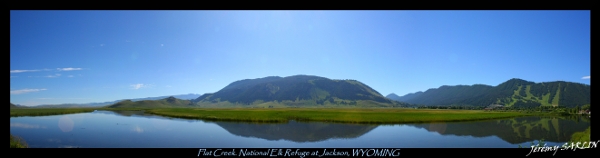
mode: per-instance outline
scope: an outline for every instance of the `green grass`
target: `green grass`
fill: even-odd
[[[589,126],[585,131],[579,132],[574,133],[571,138],[570,142],[576,142],[574,143],[581,142],[590,142],[591,129]]]
[[[305,121],[333,122],[348,123],[413,123],[436,122],[468,121],[515,117],[519,116],[538,115],[534,113],[504,112],[492,112],[480,110],[462,110],[440,109],[415,109],[393,108],[351,108],[333,107],[331,108],[45,108],[11,109],[11,117],[24,116],[35,116],[54,115],[90,112],[94,110],[129,111],[143,110],[147,113],[166,116],[174,117],[222,121],[259,122],[278,122],[282,123],[290,120]]]
[[[522,86],[519,86],[517,90],[513,91],[513,95],[511,97],[511,102],[506,106],[510,107],[514,105],[518,100],[519,99],[515,99],[514,96],[521,96],[519,95],[519,91],[520,91]]]
[[[13,136],[11,133],[10,136],[10,148],[28,148],[28,146],[25,141],[21,138],[16,136]]]
[[[544,95],[543,94],[541,102],[542,106],[552,106],[552,104],[548,102],[549,100],[550,93],[548,93]]]
[[[559,98],[560,94],[561,84],[559,83],[557,91],[554,97],[553,98],[552,102],[552,106],[558,106],[559,102]]]
[[[524,96],[526,99],[535,100],[537,101],[538,100],[533,98],[533,94],[530,93],[531,87],[531,85],[527,85],[525,90],[526,94],[526,96]]]
[[[39,116],[54,115],[58,115],[76,113],[80,113],[91,112],[95,110],[94,108],[11,108],[10,111],[10,117],[29,116]]]
[[[349,123],[413,123],[436,122],[467,121],[481,120],[513,117],[531,115],[517,112],[487,112],[479,110],[416,109],[378,108],[196,108],[192,109],[178,108],[165,108],[163,109],[148,109],[146,113],[173,117],[203,119],[205,120],[226,121],[259,122],[287,122],[288,120],[307,121],[332,122]]]

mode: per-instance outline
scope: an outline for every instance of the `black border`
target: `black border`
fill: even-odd
[[[79,4],[76,9],[70,8],[73,4],[50,1],[31,2],[27,1],[12,1],[9,5],[10,10],[104,10],[108,9],[115,10],[138,10],[140,6],[145,10],[257,10],[329,10],[333,9],[354,10],[452,10],[460,9],[474,10],[502,10],[506,9],[519,10],[543,9],[548,10],[590,10],[591,26],[595,26],[593,21],[595,12],[591,10],[592,0],[584,3],[570,3],[566,4],[555,2],[555,6],[549,8],[539,3],[508,3],[504,1],[493,2],[487,1],[473,8],[473,3],[461,3],[452,1],[430,2],[422,1],[424,5],[414,4],[419,1],[411,1],[411,3],[380,3],[374,2],[366,3],[358,1],[338,1],[346,4],[324,2],[318,3],[312,3],[301,1],[294,3],[290,1],[275,3],[265,3],[244,1],[224,2],[220,5],[214,3],[219,1],[191,3],[164,2],[160,3],[145,1],[141,4],[137,3],[127,4],[102,1],[87,1]],[[15,154],[19,156],[62,157],[121,157],[125,156],[140,157],[198,157],[199,148],[80,148],[74,149],[52,148],[40,148],[14,149],[9,149],[9,155]],[[400,157],[458,156],[496,157],[501,156],[520,157],[573,157],[593,155],[598,152],[598,149],[582,149],[557,151],[555,155],[551,152],[533,153],[528,156],[532,148],[497,149],[491,148],[400,148]],[[284,149],[298,149],[310,151],[321,151],[325,149],[331,149],[352,151],[352,148],[280,148]],[[218,149],[231,150],[241,148],[205,148],[210,151]],[[592,133],[591,140],[598,140],[598,136]],[[247,149],[266,150],[269,148],[249,148]],[[590,45],[594,45],[593,30]],[[554,2],[541,2],[545,4]],[[249,157],[261,157],[259,156],[245,156]],[[592,47],[589,52],[594,52]],[[201,156],[205,157],[215,157],[213,156]],[[231,156],[219,156],[223,157],[233,157]]]
[[[324,150],[331,151],[335,149],[337,151],[346,151],[351,155],[347,156],[322,156],[322,158],[329,157],[419,157],[442,156],[447,157],[454,156],[499,157],[497,156],[506,157],[578,157],[592,155],[599,152],[598,148],[581,149],[571,150],[559,150],[555,153],[554,151],[531,153],[531,148],[513,149],[497,149],[483,148],[479,149],[457,148],[438,148],[434,149],[426,148],[373,148],[378,150],[385,149],[391,151],[395,149],[398,151],[394,155],[376,156],[374,155],[370,156],[364,155],[352,156],[352,152],[353,148],[108,148],[81,148],[77,149],[61,148],[33,148],[29,149],[10,149],[10,153],[13,153],[19,156],[48,157],[58,156],[61,157],[120,157],[128,156],[135,157],[206,157],[216,158],[237,157],[260,157],[283,158],[302,158],[298,155],[260,156],[242,156],[239,152],[240,149],[244,149],[262,151],[267,151],[270,149],[280,149],[284,151],[287,149],[312,152],[318,150],[320,154]],[[235,156],[220,155],[202,155],[198,156],[200,149],[205,149],[208,151],[214,151],[218,149],[222,151],[230,151],[234,150],[237,152]],[[312,157],[320,157],[309,155],[305,158]]]

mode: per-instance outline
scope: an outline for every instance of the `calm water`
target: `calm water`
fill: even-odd
[[[276,148],[312,147],[317,148],[455,148],[517,148],[519,144],[527,147],[535,140],[544,139],[548,146],[561,145],[568,141],[574,132],[585,131],[590,125],[589,119],[580,117],[569,118],[547,117],[526,117],[485,121],[444,123],[377,125],[347,124],[290,121],[282,124],[264,124],[229,122],[220,122],[171,118],[149,115],[138,112],[124,112],[97,111],[89,113],[30,117],[10,117],[10,133],[23,138],[31,148],[66,148],[70,147],[93,148],[249,148],[253,147]]]

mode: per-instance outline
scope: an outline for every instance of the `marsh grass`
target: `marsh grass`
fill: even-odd
[[[21,138],[17,136],[12,136],[14,135],[10,134],[10,148],[28,148],[28,146],[26,142]]]
[[[346,123],[376,123],[380,124],[391,123],[415,123],[438,122],[469,121],[505,118],[530,115],[528,114],[513,112],[487,112],[476,110],[459,110],[417,109],[374,108],[267,108],[229,108],[225,109],[213,108],[182,109],[180,108],[165,108],[161,109],[148,109],[145,113],[174,117],[221,121],[263,122],[286,122],[290,120],[303,121],[333,122]]]
[[[31,116],[38,116],[57,115],[79,113],[91,112],[95,110],[96,109],[90,108],[12,108],[14,109],[10,109],[10,117]]]
[[[39,116],[91,112],[95,110],[128,111],[143,111],[146,113],[171,117],[220,121],[250,122],[261,123],[284,123],[290,120],[303,121],[329,122],[346,123],[372,123],[376,124],[413,123],[442,122],[467,121],[472,121],[535,115],[531,114],[516,112],[492,112],[480,110],[463,110],[441,109],[416,109],[394,108],[50,108],[42,109],[33,108],[29,109],[11,109],[11,117],[26,116]]]

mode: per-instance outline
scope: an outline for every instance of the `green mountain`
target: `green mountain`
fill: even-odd
[[[125,100],[114,104],[106,107],[110,108],[159,108],[180,107],[191,107],[192,105],[190,100],[182,100],[171,96],[167,98],[159,100],[145,100],[137,101]]]
[[[407,100],[409,100],[417,96],[418,96],[424,92],[418,92],[414,93],[410,93],[403,96],[402,97],[397,95],[395,93],[391,93],[385,97],[393,100],[404,102]]]
[[[493,104],[499,104],[508,106],[523,107],[554,106],[572,107],[590,104],[591,95],[590,90],[590,85],[585,84],[561,81],[551,82],[536,83],[520,79],[514,78],[495,86],[483,85],[479,84],[473,85],[442,86],[438,88],[430,89],[424,92],[408,94],[395,99],[395,100],[413,104],[430,105],[458,105],[487,106]]]
[[[365,84],[355,80],[334,80],[318,76],[300,75],[284,77],[273,76],[255,79],[247,79],[234,82],[215,93],[208,93],[201,96],[196,99],[192,100],[195,104],[200,105],[216,106],[237,105],[271,106],[275,107],[280,106],[369,106],[389,107],[407,105],[407,104],[387,99],[378,92]]]
[[[27,106],[12,104],[14,103],[10,103],[10,108],[26,108]]]
[[[71,103],[61,104],[41,105],[34,106],[32,107],[43,108],[61,108],[80,107],[99,107],[111,105],[122,101],[129,100],[135,102],[135,101],[152,100],[157,100],[164,99],[169,97],[173,97],[178,99],[189,100],[194,99],[200,96],[201,95],[197,94],[190,93],[188,94],[175,95],[169,96],[149,97],[144,98],[128,99],[124,99],[112,101],[95,103],[89,103],[77,104]]]

